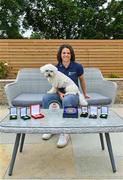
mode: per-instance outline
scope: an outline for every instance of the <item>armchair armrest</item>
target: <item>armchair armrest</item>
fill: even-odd
[[[104,81],[101,81],[100,88],[100,92],[101,94],[106,96],[110,98],[112,101],[111,105],[112,104],[114,103],[117,92],[117,84],[114,82],[106,80],[102,80]]]
[[[8,103],[9,106],[13,106],[12,103],[13,98],[15,98],[20,92],[19,88],[20,90],[19,84],[16,80],[15,82],[10,83],[6,85],[5,86],[5,92],[7,97]]]

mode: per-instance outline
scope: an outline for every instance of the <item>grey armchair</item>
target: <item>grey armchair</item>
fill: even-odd
[[[117,84],[115,82],[109,81],[104,79],[102,74],[100,70],[97,68],[85,68],[85,73],[84,75],[86,80],[87,88],[87,92],[90,97],[88,100],[88,104],[91,105],[112,105],[114,103],[117,91]]]
[[[42,104],[42,98],[43,96],[51,87],[47,80],[40,72],[39,68],[24,68],[19,71],[16,79],[15,82],[8,84],[5,86],[5,90],[9,106],[28,106],[32,104]],[[113,104],[115,99],[117,90],[117,86],[116,83],[110,81],[104,80],[100,70],[96,68],[85,68],[85,77],[87,85],[87,92],[90,97],[91,98],[87,99],[89,105],[109,105]]]
[[[10,106],[29,106],[33,104],[41,104],[43,95],[45,94],[47,90],[51,88],[51,85],[48,83],[46,78],[40,73],[40,69],[38,68],[22,68],[24,69],[20,69],[17,75],[15,82],[7,84],[5,87],[5,91],[7,98],[9,107]]]

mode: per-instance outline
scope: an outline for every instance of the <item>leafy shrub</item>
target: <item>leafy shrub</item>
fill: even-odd
[[[0,79],[3,79],[7,77],[9,70],[10,67],[9,66],[7,62],[5,61],[0,61]]]
[[[119,78],[119,76],[117,74],[113,73],[112,72],[109,76],[109,78]]]

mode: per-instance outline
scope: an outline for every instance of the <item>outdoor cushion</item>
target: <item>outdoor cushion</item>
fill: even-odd
[[[90,98],[87,99],[89,105],[109,105],[110,104],[112,100],[108,97],[105,96],[98,93],[88,93],[88,94]]]
[[[32,104],[32,105],[36,104],[40,104],[41,106],[42,102],[42,99],[44,94],[40,93],[41,94],[37,93],[23,93],[19,95],[13,99],[12,104],[15,106],[21,106],[19,105],[24,106],[28,106]]]

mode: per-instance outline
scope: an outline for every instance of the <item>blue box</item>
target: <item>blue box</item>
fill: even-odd
[[[63,118],[78,118],[78,108],[76,107],[72,107],[68,106],[70,107],[64,107],[63,112]]]

